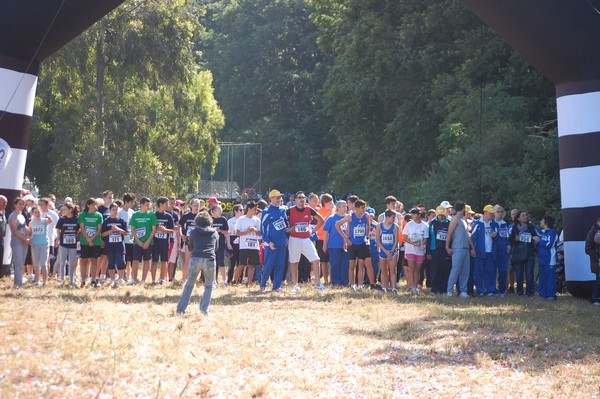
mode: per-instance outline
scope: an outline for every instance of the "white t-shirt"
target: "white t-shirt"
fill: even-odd
[[[251,217],[245,216],[238,219],[236,223],[235,230],[239,230],[241,232],[247,231],[249,227],[254,227],[258,230],[260,230],[261,221],[258,217],[254,216]],[[240,247],[240,250],[245,249],[259,250],[259,242],[260,236],[253,232],[239,237],[240,241],[239,243]]]
[[[54,242],[57,236],[56,230],[55,228],[59,219],[59,215],[54,211],[50,210],[49,211],[41,214],[43,220],[44,219],[48,216],[50,216],[52,220],[52,221],[47,227],[47,234],[49,246],[54,246]]]
[[[234,216],[228,220],[229,235],[234,236],[236,232],[235,229],[235,228],[238,218]],[[240,241],[238,236],[233,242],[235,244],[239,244]]]
[[[121,218],[126,222],[127,229],[128,235],[127,233],[124,237],[124,243],[127,244],[133,244],[134,242],[133,237],[130,230],[130,221],[132,216],[134,212],[133,209],[124,210],[123,208],[119,208],[118,213],[117,211],[117,216]]]
[[[411,220],[406,225],[403,231],[403,235],[407,235],[410,241],[418,242],[422,244],[425,243],[425,239],[429,237],[429,231],[428,226],[425,222],[417,223]],[[405,254],[410,254],[422,256],[425,255],[425,250],[405,242]]]

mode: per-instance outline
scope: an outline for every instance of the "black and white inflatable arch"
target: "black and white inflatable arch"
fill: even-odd
[[[589,297],[595,277],[590,271],[589,260],[584,251],[586,233],[600,215],[600,0],[463,0],[464,4],[537,69],[555,84],[557,101],[561,196],[563,213],[564,241],[566,278],[569,291],[573,296]]]
[[[39,64],[109,12],[121,4],[125,0],[0,0],[0,193],[8,198],[9,209],[22,188],[33,112]],[[5,258],[0,260],[4,264],[8,263],[9,250],[5,250]]]

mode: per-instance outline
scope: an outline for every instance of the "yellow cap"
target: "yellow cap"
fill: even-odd
[[[436,215],[440,215],[445,214],[446,210],[447,209],[443,206],[441,205],[437,207],[435,211],[436,213]]]
[[[269,194],[269,198],[278,197],[282,197],[283,195],[278,190],[274,189],[272,190],[271,190]]]
[[[483,210],[484,212],[488,212],[493,214],[495,213],[495,209],[494,206],[490,205],[486,205]]]
[[[464,208],[466,213],[475,214],[474,210],[473,212],[471,206],[467,204],[465,204],[465,208]]]

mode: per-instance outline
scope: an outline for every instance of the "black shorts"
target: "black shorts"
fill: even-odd
[[[148,261],[152,258],[153,246],[150,246],[146,249],[144,249],[138,245],[134,245],[133,250],[133,261]]]
[[[358,259],[363,260],[367,258],[368,256],[370,259],[370,250],[369,246],[365,243],[357,245],[352,245],[348,246],[348,254],[349,260],[354,260],[358,258]]]
[[[239,253],[239,264],[242,265],[250,265],[254,266],[256,265],[260,265],[260,254],[259,250],[247,249],[241,249]]]
[[[320,262],[324,263],[329,262],[329,258],[328,253],[323,251],[323,240],[317,240],[316,242],[316,246],[317,252],[319,256],[320,260]]]
[[[169,258],[169,250],[168,246],[162,247],[158,247],[155,245],[151,248],[153,248],[152,253],[152,261],[155,262],[168,262]]]
[[[125,243],[125,262],[129,263],[133,261],[133,244],[129,244]]]
[[[93,246],[85,245],[81,245],[81,254],[80,258],[83,259],[97,259],[100,255],[100,246],[95,245]]]

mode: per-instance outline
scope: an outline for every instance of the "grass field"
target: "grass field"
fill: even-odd
[[[600,310],[579,299],[562,295],[557,302],[516,296],[467,299],[401,293],[397,296],[376,291],[329,290],[322,293],[305,284],[299,293],[259,293],[257,288],[228,287],[215,289],[209,317],[202,316],[197,308],[203,288],[196,289],[185,317],[173,315],[181,287],[137,287],[69,289],[57,287],[53,281],[48,287],[14,290],[9,279],[0,280],[0,398],[10,398],[430,398],[600,398]]]

